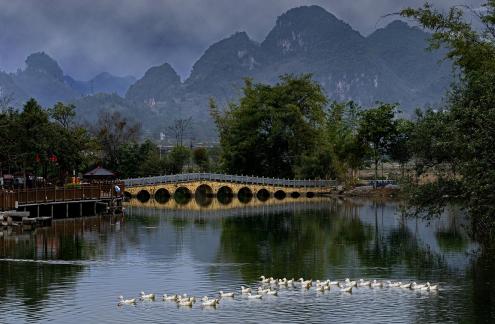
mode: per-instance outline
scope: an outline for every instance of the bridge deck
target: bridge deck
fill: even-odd
[[[269,186],[292,187],[299,187],[328,188],[336,186],[337,184],[336,180],[306,180],[284,179],[236,175],[231,175],[208,173],[189,173],[185,174],[159,176],[143,178],[138,178],[123,180],[126,187],[140,186],[155,185],[159,184],[176,183],[198,181],[210,181],[247,184]]]

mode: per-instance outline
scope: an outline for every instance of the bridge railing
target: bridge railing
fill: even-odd
[[[213,181],[250,184],[274,186],[293,187],[303,187],[326,188],[336,186],[338,183],[334,180],[307,180],[285,179],[236,175],[232,175],[208,173],[186,173],[182,174],[158,176],[142,178],[136,178],[123,180],[126,187],[151,185],[171,183],[175,183],[197,181]]]

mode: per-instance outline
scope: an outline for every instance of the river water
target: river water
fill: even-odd
[[[59,220],[52,227],[18,234],[3,232],[0,242],[0,323],[36,322],[71,323],[203,322],[282,323],[304,322],[317,323],[398,323],[495,322],[495,260],[493,251],[483,250],[468,238],[461,213],[451,208],[443,217],[429,222],[401,217],[398,203],[357,200],[303,198],[297,200],[218,204],[186,205],[131,201],[123,216]],[[346,278],[410,281],[440,283],[439,292],[421,292],[405,289],[383,288],[357,288],[350,294],[341,292],[335,287],[324,293],[298,288],[281,288],[278,295],[254,301],[238,294],[232,299],[222,299],[218,308],[202,308],[199,302],[190,307],[178,307],[174,302],[139,302],[134,306],[117,307],[118,296],[135,297],[142,291],[159,294],[176,293],[198,296],[215,296],[219,290],[240,292],[240,285],[256,287],[261,274],[276,277],[342,280]]]

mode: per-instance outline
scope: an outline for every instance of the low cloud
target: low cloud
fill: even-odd
[[[18,1],[0,0],[0,70],[12,71],[24,65],[24,58],[32,52],[44,51],[56,59],[66,73],[80,79],[87,79],[102,71],[106,71],[119,75],[133,75],[139,77],[151,66],[169,62],[183,78],[188,76],[192,66],[209,45],[237,31],[246,31],[255,41],[262,41],[274,24],[277,17],[285,11],[293,7],[312,4],[320,5],[365,35],[385,25],[392,18],[380,19],[383,15],[399,11],[402,7],[422,5],[423,0],[355,0],[351,1],[333,0],[288,0],[284,1],[250,0],[243,1],[221,0],[96,0],[77,1],[57,0],[26,0]],[[445,9],[453,4],[450,0],[433,1],[438,8]],[[466,0],[465,3],[478,8],[483,0]]]

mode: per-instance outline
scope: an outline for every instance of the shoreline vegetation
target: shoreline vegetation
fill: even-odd
[[[187,147],[187,133],[190,120],[176,120],[172,129],[177,145],[164,153],[158,143],[141,139],[141,125],[124,118],[117,112],[103,114],[95,125],[78,125],[75,120],[75,106],[59,103],[49,109],[44,109],[34,99],[28,100],[21,112],[11,108],[4,99],[0,114],[0,169],[2,174],[15,174],[48,184],[64,185],[72,176],[97,165],[102,165],[116,172],[122,178],[139,177],[186,172],[219,172],[281,178],[312,179],[337,179],[343,184],[342,195],[398,195],[398,188],[370,190],[357,187],[359,170],[370,170],[372,179],[383,179],[385,163],[393,163],[399,166],[394,178],[401,186],[400,195],[405,198],[409,214],[419,217],[431,217],[441,214],[446,206],[453,203],[461,204],[471,220],[476,238],[490,242],[495,232],[495,114],[495,0],[487,0],[477,15],[484,28],[474,28],[466,17],[466,7],[453,7],[445,14],[427,3],[420,9],[406,8],[399,15],[413,20],[431,32],[431,49],[447,49],[446,59],[453,61],[457,78],[442,104],[417,111],[413,119],[402,118],[399,104],[378,102],[372,107],[362,107],[354,101],[338,102],[326,97],[321,87],[310,74],[282,75],[276,84],[263,84],[246,78],[239,101],[220,108],[213,98],[209,100],[210,113],[216,124],[219,137],[218,148]]]

